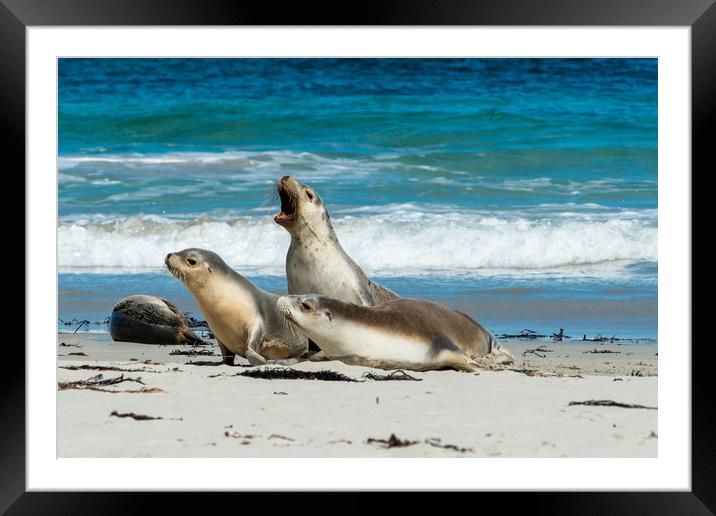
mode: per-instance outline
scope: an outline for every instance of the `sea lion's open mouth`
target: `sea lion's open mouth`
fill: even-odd
[[[292,191],[287,188],[281,181],[277,186],[281,204],[281,212],[273,218],[277,224],[285,225],[291,223],[296,218],[297,212],[296,200]]]

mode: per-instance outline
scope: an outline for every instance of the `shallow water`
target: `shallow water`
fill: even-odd
[[[579,280],[540,277],[516,279],[512,276],[482,276],[426,275],[419,276],[375,277],[374,279],[404,297],[432,299],[467,313],[495,333],[517,333],[526,328],[549,336],[563,328],[568,336],[578,338],[585,334],[590,338],[597,336],[628,338],[656,338],[656,286],[647,282],[603,280],[594,278]],[[171,300],[183,310],[198,316],[198,310],[192,297],[180,282],[165,272],[147,272],[128,275],[122,273],[106,274],[59,274],[60,315],[64,321],[89,319],[91,324],[81,330],[107,331],[103,321],[118,300],[131,294],[154,294]],[[277,293],[286,293],[286,279],[281,276],[264,276],[243,270],[260,288]],[[60,325],[62,331],[74,330],[78,324]]]

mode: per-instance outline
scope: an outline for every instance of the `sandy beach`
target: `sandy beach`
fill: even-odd
[[[292,364],[292,371],[305,372],[331,371],[357,381],[330,381],[303,379],[262,379],[238,374],[275,367],[222,366],[200,365],[220,360],[218,346],[200,348],[216,356],[190,356],[175,353],[191,351],[189,347],[113,342],[107,333],[58,333],[57,457],[621,457],[657,457],[657,345],[627,343],[502,341],[517,359],[511,370],[464,373],[450,371],[408,372],[412,380],[380,381],[363,376],[368,373],[385,376],[391,372],[345,365],[338,361]],[[609,406],[589,404],[592,400],[607,400]]]

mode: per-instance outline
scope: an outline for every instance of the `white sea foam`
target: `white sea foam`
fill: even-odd
[[[88,180],[83,177],[65,173],[60,172],[58,175],[58,180],[60,184],[75,183],[84,183]]]
[[[547,177],[539,177],[541,178],[517,179],[509,179],[502,181],[499,185],[502,190],[511,191],[533,193],[548,190],[558,191],[575,195],[621,189],[627,185],[628,181],[618,178],[592,179],[577,181],[551,178]],[[645,187],[656,188],[656,181],[643,183]]]
[[[65,174],[80,165],[88,164],[98,166],[103,164],[145,168],[154,166],[191,167],[206,165],[214,166],[225,165],[218,170],[232,169],[273,170],[282,166],[298,166],[301,171],[310,174],[312,170],[319,172],[319,176],[332,171],[364,169],[374,171],[377,162],[381,167],[400,166],[399,162],[385,161],[369,155],[364,159],[358,159],[338,157],[326,157],[313,153],[276,150],[259,152],[244,151],[206,152],[172,152],[153,154],[118,154],[66,155],[58,157],[58,168]]]
[[[153,153],[107,153],[60,155],[57,161],[59,170],[65,174],[60,176],[60,181],[76,181],[79,177],[66,175],[78,166],[90,165],[95,169],[102,169],[104,165],[146,169],[156,167],[168,170],[181,170],[188,167],[207,166],[225,172],[232,169],[260,171],[271,171],[283,167],[293,167],[308,177],[323,177],[333,172],[348,171],[360,173],[377,172],[384,170],[401,170],[424,171],[429,173],[422,180],[435,184],[453,185],[456,181],[452,176],[470,176],[473,181],[485,181],[506,191],[535,192],[547,189],[567,192],[578,191],[600,191],[627,186],[631,181],[617,177],[578,180],[555,177],[536,177],[504,179],[498,176],[484,175],[479,168],[479,163],[465,170],[416,163],[413,159],[405,163],[401,154],[369,153],[346,156],[282,150],[249,151],[245,150],[227,150],[212,152],[198,152],[184,151]],[[655,188],[657,183],[655,179],[651,181],[636,181],[642,186]]]
[[[488,217],[460,212],[434,213],[406,210],[397,210],[386,214],[334,216],[334,226],[345,251],[367,270],[397,275],[432,270],[452,270],[457,271],[489,269],[511,270],[515,273],[593,265],[657,261],[657,229],[655,217],[592,217],[587,215],[534,219],[496,215]],[[265,216],[250,216],[221,220],[204,217],[185,220],[154,216],[112,218],[104,216],[100,219],[76,217],[62,222],[58,230],[59,266],[64,270],[85,270],[106,267],[118,267],[133,271],[163,267],[163,257],[169,252],[194,247],[213,249],[238,270],[249,268],[269,274],[282,274],[289,241],[289,235]]]

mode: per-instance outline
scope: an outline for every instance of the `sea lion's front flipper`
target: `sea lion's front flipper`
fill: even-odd
[[[254,366],[263,365],[267,363],[266,359],[258,352],[262,343],[261,340],[261,330],[260,326],[256,326],[251,331],[247,341],[246,352],[246,357],[251,365]]]
[[[268,362],[262,356],[249,347],[247,347],[246,352],[246,357],[251,365],[254,366],[264,365]]]
[[[228,349],[219,339],[217,339],[222,355],[222,363],[226,365],[234,365],[234,359],[236,354]]]

